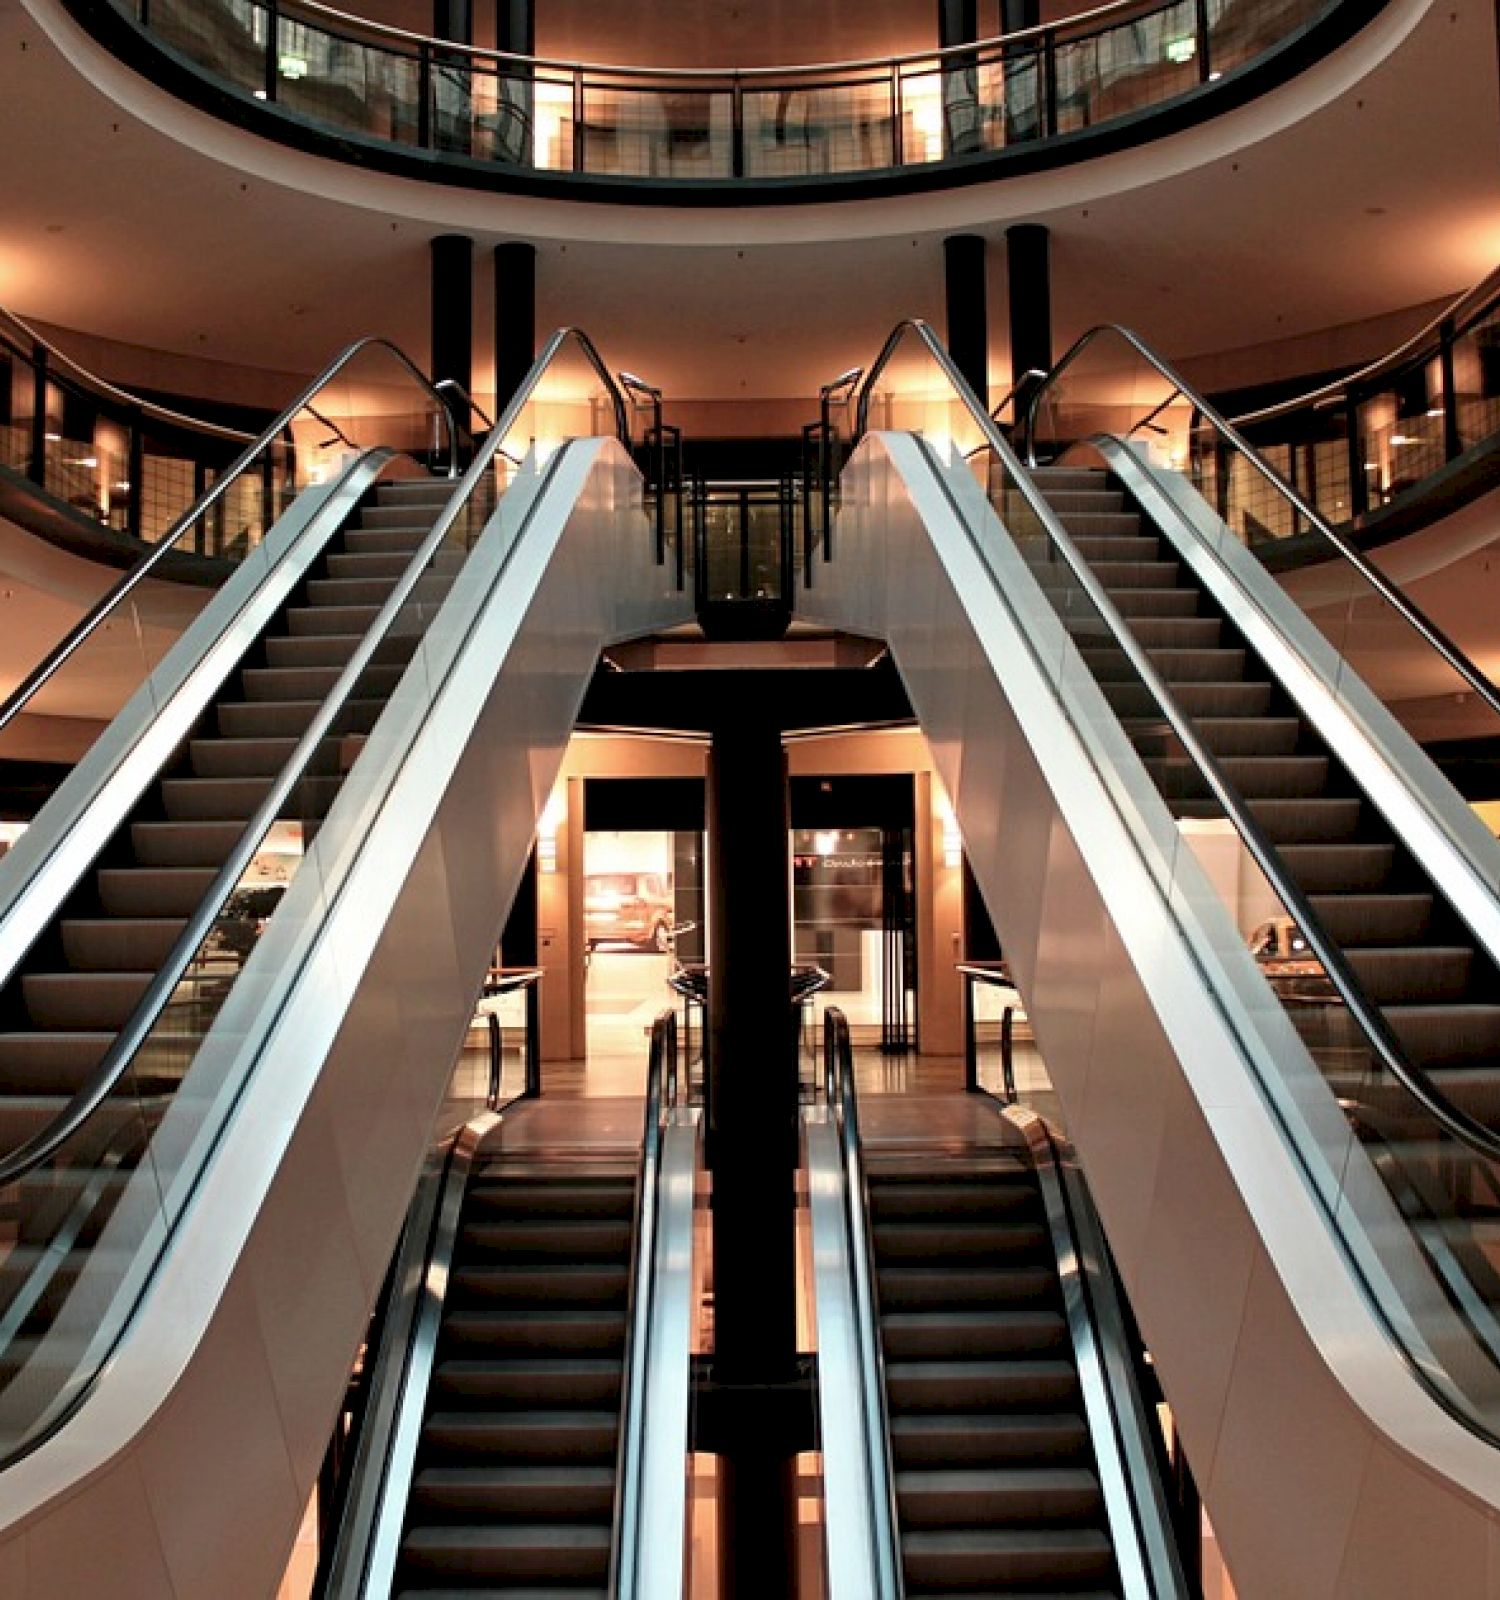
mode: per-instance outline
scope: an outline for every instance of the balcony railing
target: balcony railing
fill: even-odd
[[[709,184],[821,178],[926,167],[1093,129],[1155,109],[1250,67],[1339,7],[1336,0],[1120,0],[1060,22],[943,50],[864,61],[767,69],[656,69],[576,64],[470,47],[374,23],[310,0],[74,0],[81,10],[111,6],[223,88],[269,104],[332,134],[518,172]]]

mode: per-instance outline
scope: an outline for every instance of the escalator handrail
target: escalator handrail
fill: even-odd
[[[680,1087],[676,1009],[670,1007],[660,1012],[652,1024],[634,1230],[620,1424],[609,1594],[616,1600],[636,1600],[639,1583],[637,1568],[645,1514],[644,1473],[647,1375],[655,1278],[653,1268],[658,1234],[661,1170],[665,1130],[679,1106]],[[641,1600],[671,1600],[665,1595]]]
[[[1413,364],[1416,357],[1430,350],[1446,323],[1463,324],[1475,314],[1483,314],[1500,295],[1500,267],[1462,293],[1395,348],[1355,371],[1294,397],[1229,418],[1234,427],[1253,426],[1304,410],[1320,410],[1339,400],[1351,398],[1352,391],[1369,387],[1375,380]]]
[[[851,1038],[846,1015],[839,1007],[827,1006],[824,1013],[824,1094],[836,1129],[845,1179],[845,1224],[850,1243],[849,1258],[853,1280],[855,1319],[861,1355],[860,1385],[863,1399],[863,1429],[873,1501],[871,1508],[879,1600],[901,1600],[905,1593],[883,1352],[878,1334],[877,1279],[872,1237],[868,1226],[868,1195],[865,1181]]]
[[[1489,1160],[1500,1162],[1500,1135],[1451,1102],[1422,1067],[1412,1062],[1384,1015],[1369,1000],[1344,952],[1326,934],[1305,893],[1290,875],[1271,842],[1196,731],[1191,719],[1181,710],[1164,679],[1010,445],[974,393],[929,325],[920,319],[908,319],[895,328],[866,382],[861,405],[877,375],[900,341],[912,333],[926,346],[1047,536],[1052,549],[1060,555],[1131,668],[1152,695],[1174,733],[1262,871],[1299,927],[1382,1066],[1448,1134]]]
[[[983,1088],[976,1090],[1024,1141],[1041,1189],[1050,1240],[1057,1264],[1064,1311],[1110,1531],[1125,1600],[1188,1600],[1190,1590],[1181,1566],[1165,1506],[1152,1490],[1160,1486],[1145,1464],[1156,1457],[1145,1431],[1148,1424],[1141,1395],[1120,1392],[1125,1385],[1109,1376],[1108,1350],[1126,1348],[1126,1336],[1115,1306],[1109,1306],[1090,1277],[1090,1253],[1078,1209],[1079,1193],[1069,1191],[1055,1135],[1046,1120],[1029,1107],[1004,1104]],[[1096,1243],[1103,1240],[1097,1217],[1089,1219]]]
[[[0,731],[4,730],[46,684],[72,659],[144,580],[153,573],[188,530],[196,524],[259,459],[321,391],[332,383],[357,356],[374,349],[388,351],[437,403],[445,419],[449,477],[457,477],[458,426],[450,401],[398,346],[381,336],[365,336],[351,343],[321,371],[277,417],[250,442],[232,464],[189,509],[182,513],[134,567],[90,608],[77,625],[30,672],[0,706]]]
[[[54,1120],[0,1160],[0,1187],[15,1182],[50,1159],[112,1095],[157,1022],[231,894],[235,891],[264,837],[312,763],[377,652],[411,598],[426,569],[484,481],[496,454],[562,347],[574,338],[582,344],[606,379],[609,375],[588,337],[579,330],[564,327],[552,334],[496,426],[492,429],[430,530],[425,536],[307,728],[131,1014],[88,1079]],[[556,465],[560,451],[547,463],[546,472]]]
[[[1043,396],[1084,352],[1102,338],[1118,338],[1171,385],[1236,453],[1348,564],[1457,672],[1493,711],[1500,715],[1500,689],[1432,620],[1321,515],[1293,485],[1268,462],[1220,412],[1133,331],[1119,324],[1103,323],[1085,332],[1053,367],[1045,382],[1031,395],[1021,428],[1026,464],[1036,468],[1036,427],[1038,408]]]

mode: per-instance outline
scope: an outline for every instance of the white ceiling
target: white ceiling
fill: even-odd
[[[539,243],[539,323],[579,322],[594,332],[612,363],[644,371],[678,397],[806,396],[831,374],[868,357],[900,315],[942,316],[941,234],[958,226],[992,238],[992,367],[1006,362],[1003,231],[1011,220],[1041,220],[1053,228],[1055,329],[1058,347],[1095,320],[1127,321],[1176,357],[1250,347],[1423,304],[1460,290],[1500,260],[1495,14],[1482,0],[1395,0],[1355,44],[1284,90],[1198,130],[1056,173],[929,196],[852,204],[712,211],[522,201],[367,173],[279,148],[180,107],[91,50],[50,0],[25,0],[89,73],[84,77],[17,0],[0,5],[0,303],[50,322],[149,347],[290,372],[310,372],[346,341],[369,330],[389,333],[421,359],[427,349],[427,239],[458,227],[482,244],[522,235]],[[490,284],[481,271],[476,341],[488,347]],[[612,6],[612,14],[661,18],[656,8]]]

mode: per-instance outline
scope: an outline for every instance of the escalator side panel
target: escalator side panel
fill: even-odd
[[[1276,1116],[1303,1118],[1332,1155],[1350,1144],[1336,1107],[1188,850],[1151,862],[1147,850],[1176,851],[1175,828],[1136,759],[1113,760],[1128,743],[1085,669],[1067,670],[1069,643],[1017,555],[1003,601],[980,545],[999,563],[1009,542],[965,468],[945,469],[910,436],[872,434],[846,478],[838,555],[799,609],[808,619],[888,639],[957,812],[972,865],[1017,976],[1122,1271],[1243,1595],[1398,1595],[1418,1592],[1411,1525],[1388,1511],[1405,1494],[1441,1519],[1455,1594],[1488,1593],[1488,1541],[1500,1534],[1500,1505],[1489,1451],[1426,1398],[1367,1305]],[[1374,1192],[1355,1193],[1352,1226],[1400,1261],[1400,1219]],[[1300,1071],[1274,1114],[1245,1060],[1252,1052]],[[1349,1589],[1341,1564],[1357,1544],[1370,1581]]]
[[[501,513],[474,552],[464,591],[477,625],[461,639],[442,617],[421,644],[396,699],[405,707],[359,762],[361,785],[341,794],[205,1046],[220,1058],[205,1078],[238,1100],[134,1325],[78,1417],[8,1474],[0,1563],[22,1542],[33,1553],[96,1542],[126,1495],[154,1525],[178,1595],[253,1596],[274,1592],[444,1095],[452,1063],[600,645],[635,630],[687,621],[689,610],[653,561],[636,474],[613,441],[591,440],[559,451],[511,561],[495,551],[516,533]],[[167,1593],[143,1553],[137,1569],[126,1546],[94,1593]],[[18,1600],[89,1590],[57,1581],[49,1560],[31,1558]]]

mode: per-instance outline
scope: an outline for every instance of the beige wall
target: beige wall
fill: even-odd
[[[546,1060],[582,1059],[586,1046],[584,990],[585,956],[582,913],[583,783],[589,777],[704,777],[706,769],[707,740],[582,733],[571,739],[547,822],[556,824],[556,871],[538,874],[538,956],[546,975],[543,990],[543,1052]],[[962,950],[962,871],[944,860],[941,788],[925,738],[914,728],[789,739],[788,768],[792,777],[913,773],[916,778],[916,863],[918,892],[918,1036],[923,1053],[958,1054],[962,1047],[959,983],[953,967]]]

